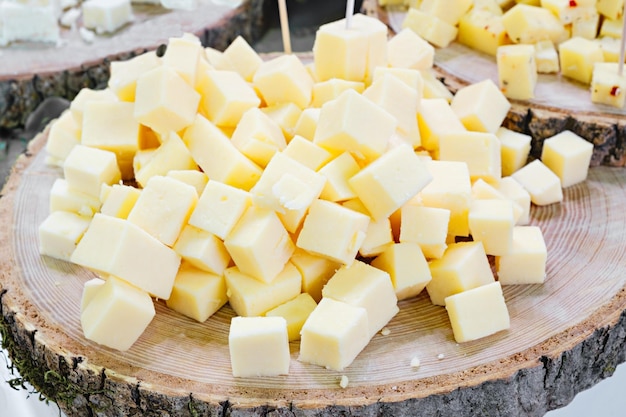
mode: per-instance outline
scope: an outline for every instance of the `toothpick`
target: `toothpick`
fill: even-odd
[[[618,75],[622,77],[624,66],[625,55],[626,43],[626,17],[623,16],[623,24],[621,40],[620,49],[620,57],[618,67]]]
[[[355,1],[353,0],[347,0],[346,9],[346,29],[351,29],[352,17],[354,13]]]
[[[278,0],[279,12],[281,30],[284,50],[287,55],[292,53],[290,37],[290,33],[287,13],[286,0]]]

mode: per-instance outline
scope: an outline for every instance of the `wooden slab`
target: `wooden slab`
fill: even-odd
[[[169,310],[157,301],[157,316],[137,343],[127,352],[113,351],[84,339],[79,323],[79,305],[83,283],[94,275],[81,267],[38,255],[38,227],[48,214],[49,188],[62,172],[44,164],[46,131],[31,142],[29,152],[20,158],[0,197],[0,329],[6,345],[23,375],[72,417],[98,413],[102,416],[221,415],[282,415],[286,416],[377,415],[409,416],[416,415],[465,416],[484,415],[518,415],[537,416],[568,403],[577,392],[612,374],[615,367],[626,359],[626,261],[623,255],[626,239],[623,227],[626,222],[626,177],[622,168],[592,167],[588,181],[566,189],[564,203],[532,209],[532,224],[542,227],[549,252],[546,283],[542,285],[508,286],[504,291],[511,318],[511,329],[474,342],[456,344],[444,308],[431,305],[426,294],[401,302],[399,314],[389,323],[389,335],[377,334],[349,368],[340,373],[298,362],[298,344],[293,342],[290,375],[270,378],[232,378],[226,337],[232,310],[226,306],[202,325]],[[345,390],[338,385],[342,374],[350,379]],[[422,362],[419,368],[409,366],[415,356]]]
[[[59,45],[19,43],[0,49],[0,128],[13,128],[22,126],[28,116],[45,98],[55,96],[71,99],[84,87],[94,88],[109,80],[109,61],[127,59],[168,42],[168,38],[188,33],[196,34],[205,46],[211,46],[221,50],[225,49],[236,36],[241,35],[250,42],[256,41],[265,30],[265,21],[263,16],[266,0],[202,0],[194,11],[170,10],[154,5],[137,5],[133,7],[135,20],[109,36],[97,36],[93,43],[84,42],[77,30],[63,29],[61,35],[62,40]]]

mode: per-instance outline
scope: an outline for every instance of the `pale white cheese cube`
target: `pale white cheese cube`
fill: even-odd
[[[95,30],[98,34],[114,32],[134,19],[130,0],[88,0],[82,3],[83,25],[87,28]]]
[[[509,253],[496,257],[496,271],[499,282],[503,285],[526,284],[540,284],[544,282],[546,275],[547,249],[541,229],[536,226],[518,226],[513,229],[512,245]]]
[[[54,211],[43,221],[39,227],[39,250],[42,255],[46,255],[60,260],[69,261],[78,243],[89,226],[91,219],[74,213],[63,211]]]
[[[528,192],[531,198],[531,202],[537,205],[547,205],[559,202],[563,200],[563,195],[561,182],[560,178],[541,161],[537,159],[531,162],[511,175],[511,177],[520,183]]]

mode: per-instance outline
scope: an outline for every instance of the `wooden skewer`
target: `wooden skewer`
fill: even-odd
[[[278,0],[279,12],[280,23],[283,43],[284,51],[287,54],[291,54],[292,52],[290,37],[290,33],[288,19],[287,9],[286,4],[286,0]]]
[[[618,75],[622,77],[624,66],[625,55],[626,43],[626,17],[623,17],[623,25],[621,38],[620,51],[620,57],[618,67]]]
[[[346,7],[346,29],[350,29],[351,28],[352,18],[354,11],[355,0],[347,0]]]

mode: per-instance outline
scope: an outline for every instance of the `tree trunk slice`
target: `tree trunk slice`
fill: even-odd
[[[535,98],[529,101],[511,100],[511,108],[503,126],[516,131],[531,135],[533,139],[531,153],[536,158],[540,157],[543,140],[564,130],[570,130],[594,144],[594,151],[591,166],[604,165],[626,167],[626,110],[591,102],[590,87],[554,74],[540,74],[535,93]],[[435,73],[453,93],[464,86],[489,78],[497,85],[499,84],[495,57],[473,50],[458,43],[452,43],[448,48],[436,48],[435,61]],[[406,13],[401,10],[392,8],[388,11],[378,5],[377,0],[364,0],[363,9],[365,13],[378,18],[389,26],[392,33],[399,32]]]
[[[171,37],[180,36],[185,32],[197,35],[205,46],[210,46],[223,50],[240,34],[251,43],[260,38],[265,29],[264,11],[266,0],[203,0],[194,11],[169,10],[153,5],[137,5],[133,7],[136,20],[109,36],[98,36],[91,45],[83,41],[77,30],[63,29],[61,35],[62,41],[59,46],[44,44],[15,44],[0,50],[0,128],[12,129],[23,125],[28,115],[47,97],[61,97],[71,100],[83,87],[94,88],[104,85],[109,77],[109,62],[116,60],[124,60],[158,47]]]
[[[113,351],[84,339],[79,319],[83,283],[95,275],[81,267],[39,255],[38,227],[48,214],[48,198],[51,185],[61,174],[60,169],[44,165],[47,129],[30,143],[28,152],[18,160],[0,198],[0,325],[4,343],[22,375],[71,416],[134,416],[191,415],[236,416],[434,415],[445,416],[508,415],[540,416],[571,401],[576,393],[611,375],[618,364],[626,360],[626,262],[623,256],[626,239],[623,226],[626,222],[626,177],[622,168],[591,167],[588,181],[565,189],[564,203],[532,208],[532,223],[542,228],[549,251],[546,283],[542,285],[510,286],[503,288],[511,318],[511,329],[473,342],[455,344],[445,309],[431,304],[426,294],[400,302],[400,312],[388,323],[389,335],[377,334],[351,365],[341,373],[298,362],[298,343],[292,343],[290,375],[267,378],[232,378],[227,341],[232,310],[227,305],[201,325],[167,309],[162,302],[156,302],[157,315],[141,337],[128,352]],[[338,384],[342,374],[350,379],[344,390]],[[422,362],[419,368],[409,366],[415,356]]]

